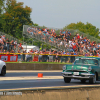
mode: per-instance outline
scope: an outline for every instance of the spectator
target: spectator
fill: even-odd
[[[4,49],[3,48],[3,42],[0,38],[0,50]]]
[[[43,61],[42,60],[42,53],[43,55],[42,51],[40,51],[39,56],[39,62]]]
[[[6,39],[4,37],[3,39],[3,50],[7,50],[6,43]]]
[[[13,39],[10,43],[11,47],[11,50],[14,49],[14,41]]]
[[[9,51],[10,43],[9,39],[7,38],[6,42],[7,40],[7,51]]]
[[[14,49],[16,49],[17,43],[17,41],[15,41],[14,44]]]

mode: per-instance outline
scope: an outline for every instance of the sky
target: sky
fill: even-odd
[[[37,23],[39,26],[43,26],[43,25],[47,27],[54,28],[62,28],[70,24],[71,23],[76,23],[80,21],[86,24],[86,22],[88,22],[100,29],[100,0],[17,0],[17,2],[24,2],[24,6],[28,6],[32,9],[31,18],[33,22],[33,23]]]

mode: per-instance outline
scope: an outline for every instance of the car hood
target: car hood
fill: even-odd
[[[82,70],[87,71],[88,71],[88,67],[90,67],[90,65],[68,65],[67,68],[67,70],[79,70],[84,71]]]

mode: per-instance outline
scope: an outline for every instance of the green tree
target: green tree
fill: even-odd
[[[4,5],[4,1],[6,0],[0,0],[0,15],[2,13]]]
[[[3,11],[4,3],[5,0],[0,0],[0,32],[2,29],[2,15]]]
[[[32,11],[32,9],[31,8],[27,6],[23,7],[23,2],[18,2],[17,4],[16,0],[6,0],[5,13],[2,14],[2,21],[3,19],[2,24],[2,28],[4,32],[9,34],[13,36],[18,38],[22,38],[23,25],[32,25],[33,23],[31,20],[30,15]]]
[[[85,24],[81,22],[77,22],[76,24],[74,23],[69,24],[69,25],[64,27],[64,29],[71,29],[78,30],[84,33],[88,34],[92,36],[96,36],[94,37],[99,38],[98,33],[99,35],[99,28],[97,28],[90,23],[86,22],[88,23]]]

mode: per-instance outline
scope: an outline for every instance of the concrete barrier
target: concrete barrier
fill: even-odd
[[[6,63],[7,69],[8,70],[62,70],[62,68],[64,64],[44,64],[30,63]]]
[[[34,90],[36,91],[33,90],[29,91],[31,90],[27,91],[19,91],[22,92],[22,95],[5,95],[1,96],[3,95],[0,96],[0,100],[100,100],[100,88],[78,88],[76,89],[67,89],[51,90],[36,90],[38,91]],[[16,92],[18,92],[17,90]]]

